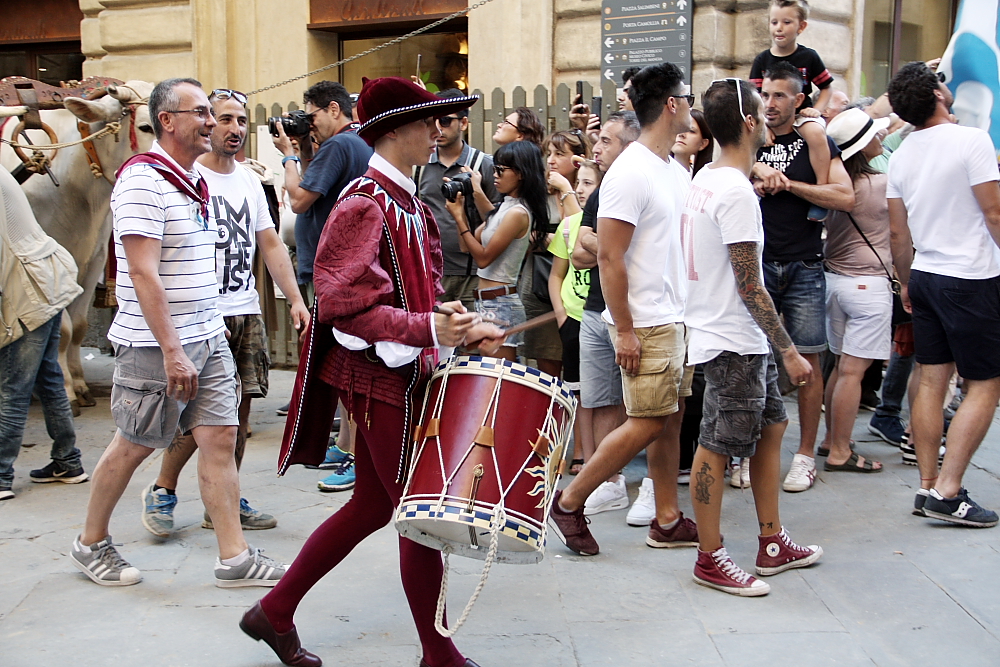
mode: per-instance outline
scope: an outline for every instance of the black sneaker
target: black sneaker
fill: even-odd
[[[966,489],[961,488],[957,496],[953,498],[943,498],[935,489],[931,489],[924,503],[923,512],[926,517],[934,518],[961,525],[979,528],[984,528],[996,526],[998,522],[998,516],[996,512],[983,508],[970,498]]]
[[[59,462],[53,461],[43,468],[30,471],[30,478],[32,482],[39,483],[44,483],[61,482],[69,484],[75,484],[87,481],[89,477],[85,472],[82,466],[70,469],[65,469]]]
[[[908,433],[903,433],[900,444],[900,448],[902,459],[902,463],[906,465],[917,466],[918,462],[914,447],[910,442],[911,435]],[[938,465],[940,466],[943,462],[945,451],[945,437],[943,436],[941,445],[939,450]]]
[[[920,516],[922,517],[927,516],[924,511],[924,507],[929,493],[927,489],[920,488],[917,492],[915,496],[912,514],[916,516]]]
[[[276,412],[278,416],[287,416],[290,408],[290,401],[283,406],[278,408]]]

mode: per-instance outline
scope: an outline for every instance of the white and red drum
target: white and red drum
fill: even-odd
[[[575,417],[576,399],[560,380],[534,368],[496,358],[458,356],[438,364],[427,387],[420,421],[414,430],[415,452],[394,524],[401,534],[425,546],[485,560],[493,532],[498,535],[495,561],[510,563],[534,563],[543,559],[548,515]],[[494,517],[500,518],[501,527],[492,532]]]

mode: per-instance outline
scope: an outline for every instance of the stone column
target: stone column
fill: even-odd
[[[530,92],[539,83],[551,88],[553,80],[553,0],[496,0],[469,14],[469,80],[471,89],[479,89],[488,95],[497,85],[509,93],[518,85]]]

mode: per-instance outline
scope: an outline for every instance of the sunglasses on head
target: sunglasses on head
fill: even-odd
[[[219,99],[224,100],[229,99],[233,99],[243,105],[247,105],[248,97],[245,93],[231,89],[214,89],[210,95],[210,99]]]
[[[712,84],[722,82],[733,82],[736,88],[738,100],[738,109],[741,116],[744,116],[743,109],[744,109],[742,92],[741,79],[733,77],[728,77],[728,78],[712,81]]]

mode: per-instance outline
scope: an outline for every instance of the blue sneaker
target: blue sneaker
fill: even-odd
[[[318,482],[318,487],[320,491],[329,492],[349,490],[353,488],[355,484],[355,477],[354,456],[348,453],[346,459],[335,469],[333,473],[324,479]]]
[[[897,416],[893,417],[889,416],[881,416],[876,414],[871,417],[868,427],[868,431],[872,434],[877,436],[887,443],[896,446],[901,446],[905,431],[903,424],[902,419]]]
[[[344,463],[352,455],[347,452],[341,450],[337,444],[337,440],[331,437],[331,441],[327,450],[324,461],[317,467],[324,470],[331,470],[335,469]]]
[[[923,507],[924,516],[941,520],[969,527],[984,528],[996,526],[998,522],[998,513],[984,508],[970,498],[966,489],[961,488],[957,496],[953,498],[944,498],[935,489],[931,489]]]
[[[177,496],[169,494],[163,489],[154,490],[155,481],[149,484],[142,492],[143,510],[141,517],[142,524],[148,531],[157,536],[163,538],[169,537],[173,529],[174,522],[173,517],[173,512],[177,502]]]

